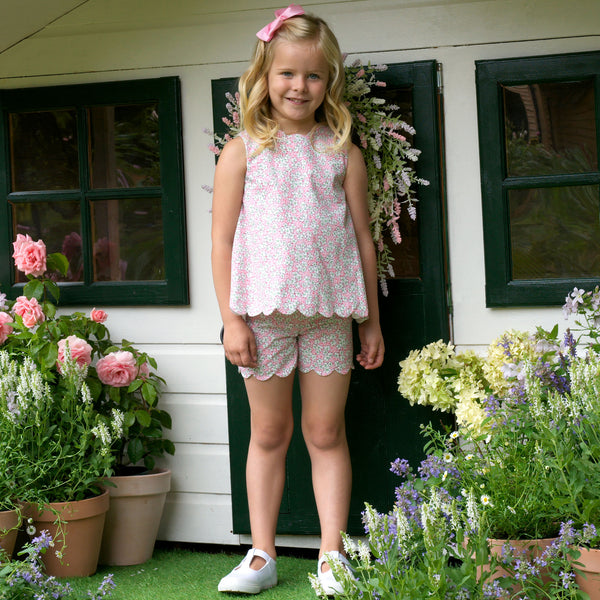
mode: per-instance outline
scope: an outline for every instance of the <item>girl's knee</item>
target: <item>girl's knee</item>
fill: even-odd
[[[322,451],[334,449],[346,444],[345,428],[344,423],[315,423],[315,424],[303,426],[303,434],[307,446]]]
[[[286,425],[269,424],[267,425],[253,425],[251,433],[251,442],[259,447],[264,451],[287,450],[291,440],[293,429],[293,425],[285,424]]]

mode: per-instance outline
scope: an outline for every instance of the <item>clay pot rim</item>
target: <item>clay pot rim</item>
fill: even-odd
[[[134,475],[117,476],[106,478],[106,480],[115,484],[114,486],[110,485],[105,486],[111,497],[130,496],[148,496],[161,494],[169,492],[171,487],[171,470],[166,468],[156,468],[150,473]]]
[[[42,507],[51,505],[54,510],[45,508],[40,509],[40,505],[33,503],[23,503],[22,508],[23,516],[32,518],[36,521],[49,521],[54,522],[59,517],[65,521],[73,521],[88,518],[91,514],[106,513],[109,508],[110,497],[107,490],[103,489],[99,495],[81,500],[73,500],[62,502],[52,502],[41,504]]]

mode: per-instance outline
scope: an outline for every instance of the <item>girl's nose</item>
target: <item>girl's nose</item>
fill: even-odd
[[[294,90],[296,90],[300,91],[305,89],[306,87],[306,82],[304,77],[302,76],[295,76],[293,82],[293,86]]]

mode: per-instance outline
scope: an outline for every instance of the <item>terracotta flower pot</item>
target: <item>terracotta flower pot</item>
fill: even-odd
[[[0,546],[6,553],[9,559],[12,557],[18,532],[19,518],[18,514],[16,510],[6,510],[4,511],[0,511]]]
[[[167,469],[155,469],[149,473],[137,475],[115,476],[107,479],[117,487],[107,487],[111,500],[102,542],[99,563],[107,565],[131,565],[140,564],[149,560],[152,556],[167,493],[170,489],[171,471]]]
[[[576,561],[575,567],[583,572],[581,575],[576,573],[575,581],[581,590],[589,595],[590,600],[600,600],[600,549],[595,549],[579,548],[581,555]]]
[[[54,547],[49,549],[43,556],[43,560],[47,574],[59,577],[68,577],[89,576],[96,572],[106,514],[109,506],[110,498],[107,490],[98,496],[80,501],[50,503],[40,511],[36,505],[27,505],[24,510],[24,516],[32,518],[37,532],[47,530],[54,540]],[[58,517],[62,522],[57,523]]]

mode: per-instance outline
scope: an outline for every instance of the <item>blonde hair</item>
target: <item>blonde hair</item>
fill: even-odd
[[[335,135],[335,143],[330,150],[337,151],[347,146],[351,138],[352,118],[343,101],[345,82],[345,74],[342,55],[337,40],[325,21],[313,15],[304,14],[290,18],[284,21],[270,42],[258,40],[249,67],[241,77],[239,83],[241,128],[245,129],[250,137],[259,143],[259,152],[266,148],[273,148],[279,128],[277,123],[271,115],[267,76],[274,58],[276,44],[280,40],[291,42],[314,40],[315,46],[321,50],[329,67],[327,90],[322,104],[317,110],[315,116],[317,122],[326,122]]]

